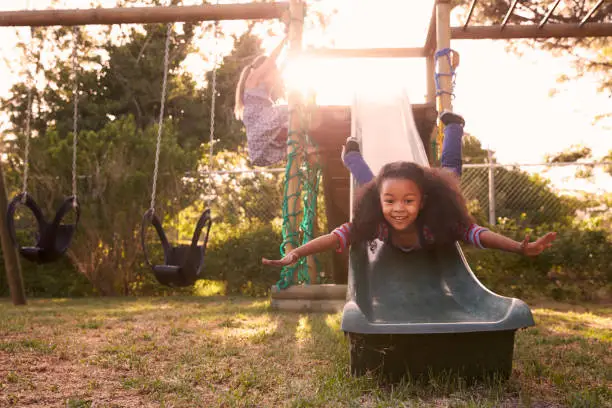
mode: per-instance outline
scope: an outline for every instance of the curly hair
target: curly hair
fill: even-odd
[[[414,181],[423,196],[423,207],[420,211],[415,222],[420,232],[425,225],[430,230],[434,238],[434,243],[424,242],[425,246],[446,246],[460,239],[465,229],[475,221],[469,213],[456,176],[447,170],[438,168],[426,168],[412,162],[393,162],[385,165],[374,179],[365,185],[359,190],[355,207],[352,228],[352,242],[371,241],[377,237],[379,225],[386,222],[392,232],[392,228],[385,220],[382,209],[380,195],[381,186],[386,179],[401,179]]]

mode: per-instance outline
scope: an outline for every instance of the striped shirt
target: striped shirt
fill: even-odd
[[[348,221],[332,231],[332,232],[338,239],[338,245],[337,252],[342,252],[350,246],[351,242],[350,236],[352,224]],[[464,232],[462,237],[462,241],[473,245],[479,248],[484,249],[485,248],[480,241],[480,234],[488,229],[472,223]],[[387,243],[390,237],[389,228],[386,223],[381,223],[378,228],[377,235],[377,239]],[[429,228],[424,227],[422,233],[423,238],[429,243],[433,243],[435,240]],[[414,245],[416,246],[406,248],[404,247],[399,247],[397,248],[405,252],[409,252],[421,248],[420,244]]]
[[[286,158],[287,150],[288,109],[286,105],[275,105],[268,95],[268,92],[264,88],[245,89],[244,96],[244,101],[243,122],[246,128],[248,151],[251,162],[256,166],[267,166],[280,162]]]

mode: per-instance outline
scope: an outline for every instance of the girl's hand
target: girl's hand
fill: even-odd
[[[553,242],[556,238],[557,232],[551,232],[533,242],[529,242],[530,237],[527,234],[520,247],[523,255],[530,256],[535,256],[540,254],[546,249],[551,247]]]
[[[287,266],[295,264],[300,258],[299,256],[296,252],[292,251],[282,258],[283,259],[277,260],[271,260],[264,258],[262,258],[262,262],[264,265],[277,266]]]

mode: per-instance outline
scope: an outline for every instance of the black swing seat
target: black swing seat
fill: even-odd
[[[59,208],[52,222],[48,223],[44,218],[42,211],[38,205],[32,197],[26,193],[20,193],[9,204],[6,216],[7,225],[12,242],[18,249],[21,255],[30,261],[41,264],[52,262],[60,258],[66,251],[70,245],[78,224],[80,217],[80,207],[75,196],[68,197]],[[17,208],[21,203],[32,212],[36,220],[38,228],[36,242],[36,246],[21,246],[18,241],[15,223],[15,213]],[[62,220],[74,207],[76,214],[76,219],[74,224],[61,224]]]
[[[141,237],[143,250],[146,262],[151,268],[158,282],[167,286],[180,287],[184,287],[193,285],[200,275],[204,262],[206,247],[212,222],[209,209],[205,210],[198,221],[190,245],[183,245],[171,246],[168,241],[160,220],[154,212],[150,209],[144,214],[141,232]],[[164,253],[164,264],[153,264],[150,259],[145,240],[147,227],[150,224],[154,227],[160,239]],[[201,234],[205,228],[205,233],[202,245],[198,245]]]

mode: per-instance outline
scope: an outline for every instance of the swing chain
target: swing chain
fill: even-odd
[[[27,189],[29,170],[29,156],[31,132],[32,109],[33,101],[33,92],[34,80],[32,70],[29,63],[27,66],[27,102],[26,113],[25,136],[26,136],[25,143],[22,193],[23,191],[22,203],[25,203],[27,196]],[[34,27],[30,27],[30,39],[26,53],[27,57],[26,58],[29,62],[32,58],[33,54]]]
[[[158,176],[160,151],[161,149],[161,141],[163,130],[163,121],[166,96],[168,71],[169,67],[169,47],[172,31],[172,23],[168,23],[167,28],[164,53],[163,80],[162,84],[160,108],[159,116],[158,131],[156,148],[155,163],[150,208],[151,212],[154,213],[155,209],[156,187]]]
[[[219,21],[215,21],[215,29],[214,33],[215,39],[214,56],[212,74],[211,101],[210,122],[209,145],[209,167],[208,171],[209,181],[209,186],[212,187],[212,174],[214,154],[214,139],[216,95],[217,91],[216,88],[217,77],[216,79],[218,60],[218,43],[219,25]],[[207,207],[210,207],[212,191],[207,194]],[[209,190],[213,190],[210,187]]]
[[[73,43],[72,56],[73,92],[74,103],[73,110],[73,146],[72,169],[72,194],[74,198],[73,205],[76,206],[77,188],[77,157],[78,123],[78,106],[79,102],[78,87],[78,54],[77,56],[78,48],[78,39],[79,31],[77,26],[73,26]]]

